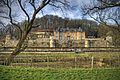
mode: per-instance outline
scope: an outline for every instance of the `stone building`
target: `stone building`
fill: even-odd
[[[55,42],[57,43],[55,44],[59,43],[59,45],[59,46],[64,47],[84,47],[85,42],[84,44],[85,38],[85,31],[84,33],[80,27],[76,28],[72,27],[73,28],[66,27],[68,28],[59,28],[54,31],[54,40],[57,40]],[[58,45],[54,45],[57,47]]]
[[[67,28],[69,27],[65,28],[51,29],[43,29],[37,28],[33,29],[29,35],[28,36],[29,41],[28,39],[28,45],[32,46],[43,47],[84,47],[85,35],[85,31],[84,33],[80,27],[78,28]]]
[[[5,45],[3,46],[8,47],[15,47],[17,44],[18,42],[19,41],[14,38],[12,38],[10,34],[6,34],[5,43]]]
[[[110,36],[106,36],[106,38],[99,38],[91,37],[85,38],[85,47],[113,47],[112,42],[112,37]]]
[[[86,36],[85,32],[79,27],[72,27],[70,28],[66,27],[66,28],[50,29],[49,29],[33,28],[29,34],[28,35],[27,40],[28,44],[27,42],[28,47],[111,47],[112,43],[111,45],[112,41],[112,37],[108,36],[107,35],[106,39],[102,38],[96,38],[93,36],[94,37],[90,37]],[[10,38],[12,37],[8,34],[7,34],[5,39],[4,46],[9,47],[15,47],[18,42],[19,41],[14,38]]]
[[[51,43],[51,38],[53,35],[53,30],[51,29],[46,29],[34,28],[36,29],[31,29],[33,30],[29,33],[28,38],[28,46],[42,47],[52,47],[53,45]],[[50,46],[50,44],[51,44],[51,45]]]
[[[27,43],[28,47],[34,46],[35,47],[82,47],[80,46],[84,47],[85,35],[85,31],[84,33],[80,27],[78,28],[66,28],[52,29],[48,29],[34,28],[32,29],[27,38],[28,44]],[[6,38],[5,45],[10,47],[14,47],[18,42],[18,40],[14,39],[12,39],[10,35],[6,35]]]

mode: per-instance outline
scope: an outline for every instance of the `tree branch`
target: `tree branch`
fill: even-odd
[[[20,6],[20,7],[24,13],[25,13],[28,19],[28,21],[29,23],[30,19],[29,15],[23,7],[21,3],[21,0],[18,0],[18,2]]]
[[[36,9],[34,0],[30,0],[29,2],[34,9],[35,11]]]
[[[21,35],[22,31],[19,25],[13,22],[12,15],[12,10],[9,4],[9,1],[7,0],[6,4],[5,2],[4,2],[7,7],[8,7],[9,11],[9,15],[11,24],[15,25],[16,27],[20,32],[20,38],[22,35],[22,33]]]
[[[34,11],[32,18],[30,22],[27,27],[28,29],[28,33],[32,27],[32,25],[38,12],[41,10],[42,10],[42,8],[46,6],[48,4],[50,4],[48,3],[52,0],[43,0],[39,7]]]

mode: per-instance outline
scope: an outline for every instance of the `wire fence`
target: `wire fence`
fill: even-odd
[[[52,48],[26,48],[28,49],[23,52],[22,52],[14,58],[14,60],[10,66],[18,66],[31,67],[48,68],[115,68],[120,68],[120,48],[74,48],[76,49],[70,48]],[[6,49],[1,48],[0,51],[0,64],[5,64],[5,62],[11,53],[11,50],[12,52],[13,48],[4,48]]]

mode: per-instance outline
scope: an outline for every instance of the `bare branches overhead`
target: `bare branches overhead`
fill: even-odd
[[[86,3],[83,7],[82,5],[83,9],[82,7],[83,13],[84,15],[88,15],[99,22],[104,24],[107,25],[105,24],[109,25],[113,24],[111,25],[115,25],[119,27],[120,27],[120,0],[94,0],[90,2],[92,3],[91,4],[87,4],[86,6]]]

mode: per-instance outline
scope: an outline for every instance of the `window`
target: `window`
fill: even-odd
[[[56,31],[56,38],[58,41],[59,37],[59,33],[60,32]]]
[[[62,32],[60,32],[60,40],[63,40],[64,38],[64,33]]]

